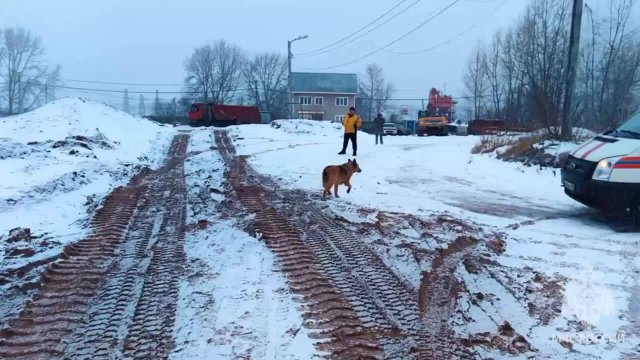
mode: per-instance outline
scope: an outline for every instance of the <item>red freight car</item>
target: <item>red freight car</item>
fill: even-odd
[[[222,127],[245,124],[261,124],[261,116],[258,108],[254,106],[219,105],[208,103],[194,103],[191,107],[188,116],[189,124],[193,126],[211,126]]]

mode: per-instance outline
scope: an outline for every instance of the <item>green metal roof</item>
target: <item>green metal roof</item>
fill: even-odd
[[[292,92],[329,93],[357,94],[358,89],[357,84],[357,74],[319,73],[292,73]]]

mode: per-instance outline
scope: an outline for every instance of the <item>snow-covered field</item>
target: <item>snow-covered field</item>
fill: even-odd
[[[27,114],[0,119],[0,286],[4,270],[11,272],[22,267],[59,254],[65,244],[82,239],[87,231],[85,224],[104,196],[116,187],[126,184],[132,175],[142,166],[157,167],[164,157],[175,130],[123,113],[105,105],[80,99],[61,99]],[[30,229],[30,235],[10,242],[9,231],[16,228]]]
[[[495,330],[498,324],[507,321],[532,344],[538,358],[599,359],[619,358],[621,353],[637,353],[640,313],[636,304],[640,289],[637,278],[640,267],[637,248],[640,238],[637,233],[619,232],[598,213],[582,206],[564,195],[558,171],[498,161],[491,155],[471,155],[470,148],[479,141],[479,137],[385,137],[385,145],[374,145],[374,137],[360,132],[357,160],[363,171],[354,175],[352,192],[348,194],[343,186],[340,190],[341,198],[328,200],[329,207],[339,214],[364,210],[406,213],[427,217],[443,213],[478,224],[485,229],[503,234],[506,250],[496,257],[496,264],[482,266],[478,274],[471,274],[461,266],[458,273],[469,293],[483,293],[482,301],[463,296],[461,304],[474,326],[457,327],[459,334],[470,335]],[[342,131],[333,124],[295,121],[275,121],[276,126],[245,126],[232,129],[238,154],[250,156],[249,161],[258,171],[276,177],[284,187],[303,189],[321,194],[321,173],[324,166],[343,163],[353,157],[337,155],[342,142]],[[407,268],[406,257],[397,257],[395,268]],[[485,355],[499,358],[510,357],[487,348]],[[563,150],[572,149],[565,144]]]

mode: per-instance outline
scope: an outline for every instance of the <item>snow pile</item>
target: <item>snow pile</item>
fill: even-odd
[[[278,129],[286,133],[295,134],[310,134],[322,136],[336,136],[342,134],[342,125],[338,123],[334,123],[325,121],[318,121],[298,119],[294,119],[290,120],[275,120],[271,122],[271,126],[276,129]]]
[[[0,125],[3,130],[3,137],[9,137],[12,141],[26,145],[35,145],[67,140],[71,137],[75,137],[79,141],[86,141],[91,139],[103,145],[113,141],[112,146],[99,146],[92,150],[100,160],[113,161],[134,161],[140,156],[148,152],[157,138],[162,128],[155,124],[144,119],[135,117],[106,105],[79,99],[69,98],[60,100],[26,114],[0,119]]]
[[[557,141],[547,140],[542,142],[541,142],[534,145],[534,148],[541,149],[547,154],[555,155],[559,155],[573,151],[580,143],[571,142]]]
[[[575,127],[572,130],[572,134],[575,139],[579,142],[590,139],[591,138],[597,136],[597,133],[585,128]],[[549,130],[545,128],[542,128],[531,132],[531,135],[542,135],[544,136],[549,135]],[[560,134],[560,129],[555,127],[549,128],[556,134]]]
[[[125,185],[133,174],[143,166],[154,167],[158,165],[168,149],[174,130],[124,113],[99,103],[70,98],[56,101],[29,113],[0,119],[0,168],[2,172],[0,179],[0,285],[3,271],[20,267],[59,254],[64,244],[84,238],[87,230],[83,224],[91,215],[92,210],[98,207],[102,198],[116,186]],[[31,236],[9,242],[10,230],[18,228],[29,229]]]
[[[137,165],[152,165],[162,156],[166,148],[157,144],[166,144],[173,131],[140,118],[134,117],[102,104],[76,99],[64,99],[23,115],[0,119],[0,126],[3,130],[3,137],[0,141],[0,159],[5,174],[0,182],[0,200],[9,201],[14,204],[36,192],[47,192],[43,187],[68,174],[81,174],[81,178],[92,172],[112,171],[124,164],[130,167]],[[78,187],[68,183],[67,191],[74,190]],[[4,204],[0,203],[0,210]]]

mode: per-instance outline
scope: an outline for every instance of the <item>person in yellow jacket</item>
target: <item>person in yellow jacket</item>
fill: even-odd
[[[355,107],[351,107],[343,122],[344,132],[343,148],[338,154],[342,155],[346,153],[346,149],[348,145],[349,140],[351,140],[353,152],[353,156],[357,156],[357,130],[361,127],[362,123],[361,118],[357,115]]]

